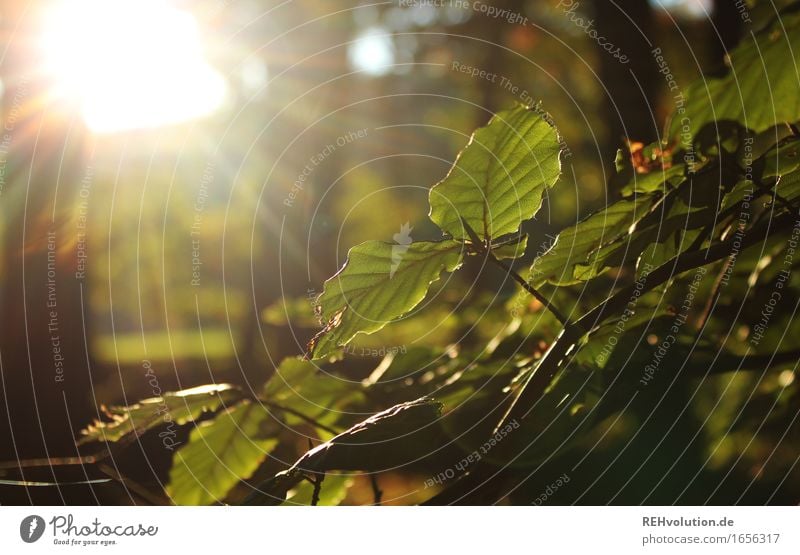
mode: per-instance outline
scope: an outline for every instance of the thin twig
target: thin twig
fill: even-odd
[[[95,465],[97,469],[111,479],[119,482],[153,504],[162,505],[170,502],[152,493],[136,482],[119,474],[114,468],[102,462],[111,455],[109,449],[105,449],[98,454],[74,457],[41,458],[16,461],[8,461],[0,463],[0,470],[7,469],[13,469],[68,466],[85,465]],[[75,482],[56,482],[47,485],[57,486],[100,483],[112,481],[108,479],[100,479]],[[39,482],[32,482],[20,481],[20,485],[43,485]]]
[[[112,478],[100,478],[102,479],[83,480],[79,481],[57,482],[27,481],[25,480],[10,480],[0,479],[0,485],[26,487],[57,487],[83,485],[91,485],[111,482]]]
[[[172,503],[168,498],[161,496],[156,493],[150,491],[145,487],[137,482],[121,474],[114,468],[104,463],[100,463],[96,467],[106,475],[122,484],[128,489],[141,497],[148,502],[154,505],[171,505]]]
[[[317,474],[317,477],[314,479],[309,478],[314,487],[312,495],[311,504],[313,506],[317,506],[320,499],[321,487],[325,477],[325,473]]]
[[[540,302],[558,319],[561,324],[565,326],[569,324],[569,320],[559,311],[542,295],[513,269],[494,255],[491,250],[492,246],[488,235],[488,231],[484,228],[484,235],[485,239],[481,239],[468,223],[465,218],[461,217],[462,225],[470,240],[469,245],[470,250],[476,254],[482,255],[501,268],[516,281],[529,293]]]
[[[741,355],[725,354],[718,356],[714,362],[713,367],[708,369],[708,375],[714,375],[727,373],[735,370],[738,371],[755,370],[764,372],[771,369],[778,370],[775,366],[778,365],[796,363],[800,360],[800,350],[794,350],[790,351],[783,351],[770,354],[746,355]],[[785,366],[779,369],[784,370]]]
[[[720,293],[724,278],[733,260],[728,256],[724,261],[712,286],[711,293],[708,298],[701,314],[695,327],[696,330],[700,331],[704,328],[718,297]]]
[[[265,400],[261,398],[256,398],[256,400],[266,406],[275,410],[282,411],[292,415],[316,427],[334,435],[338,435],[341,431],[328,426],[309,416],[295,409],[280,404]]]
[[[379,506],[381,505],[381,502],[383,493],[379,486],[376,474],[370,474],[370,479],[373,493],[374,501],[374,505]]]
[[[570,324],[569,320],[546,298],[532,286],[509,265],[495,256],[490,251],[487,254],[489,260],[501,268],[516,281],[530,294],[535,298],[546,308],[552,313],[561,324],[565,326]]]
[[[78,465],[93,464],[107,457],[109,451],[105,450],[95,455],[89,455],[77,457],[65,457],[47,458],[27,459],[16,461],[6,461],[0,462],[0,470],[29,468],[67,466]]]

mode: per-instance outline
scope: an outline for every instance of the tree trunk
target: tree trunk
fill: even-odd
[[[598,37],[597,51],[599,66],[599,80],[605,87],[605,116],[607,130],[602,150],[605,154],[605,159],[612,159],[617,148],[621,146],[624,138],[650,143],[658,138],[659,127],[654,115],[655,110],[651,103],[656,96],[658,74],[651,53],[656,46],[653,9],[647,0],[596,0],[594,4],[595,23]],[[619,49],[619,56],[615,56],[616,49]]]

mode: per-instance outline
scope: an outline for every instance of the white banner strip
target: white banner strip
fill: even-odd
[[[328,555],[440,553],[561,553],[612,553],[795,554],[800,553],[800,507],[487,507],[273,507],[267,508],[217,507],[0,507],[0,549],[8,554],[71,553],[139,554],[150,552],[225,553],[236,547],[267,553],[307,553],[313,550]]]

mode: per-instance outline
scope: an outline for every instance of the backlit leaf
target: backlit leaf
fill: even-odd
[[[204,505],[222,500],[230,489],[241,480],[249,477],[258,467],[277,442],[278,425],[272,417],[263,407],[248,401],[244,401],[236,406],[220,414],[212,420],[201,423],[192,431],[188,443],[176,451],[167,491],[175,503],[182,505]]]
[[[348,260],[342,269],[325,283],[324,291],[317,300],[319,314],[328,325],[308,344],[311,358],[318,359],[329,355],[339,346],[347,344],[357,333],[371,333],[379,330],[387,324],[409,312],[423,300],[432,282],[437,281],[443,271],[452,272],[461,265],[463,244],[455,241],[429,242],[418,242],[407,245],[401,245],[372,241],[353,247],[348,254]]]
[[[518,106],[513,109],[497,113],[487,125],[474,132],[467,146],[463,149],[446,177],[430,190],[430,217],[443,230],[456,239],[466,239],[467,235],[461,220],[462,217],[483,240],[516,233],[523,221],[532,218],[541,206],[543,193],[555,184],[560,173],[560,146],[558,134],[545,114],[524,106]]]
[[[214,384],[173,392],[169,392],[160,397],[149,398],[130,406],[115,406],[105,409],[107,415],[111,418],[110,422],[97,421],[82,431],[82,437],[77,444],[81,444],[96,441],[105,441],[114,442],[135,431],[140,434],[158,425],[174,423],[180,425],[190,422],[205,412],[217,410],[221,406],[231,403],[241,398],[241,391],[228,384]]]
[[[492,248],[492,252],[495,257],[499,259],[515,259],[523,256],[527,247],[528,239],[528,235],[524,235],[518,239]]]
[[[580,277],[576,275],[576,269],[579,265],[586,266],[595,265],[599,262],[591,255],[604,245],[611,243],[628,232],[629,228],[645,216],[652,202],[652,197],[640,195],[635,200],[621,200],[579,222],[574,226],[566,229],[560,233],[554,245],[545,253],[533,262],[531,269],[532,283],[536,288],[546,282],[558,285],[567,285],[576,283],[593,276],[583,271]]]

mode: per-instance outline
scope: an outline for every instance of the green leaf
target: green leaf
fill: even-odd
[[[342,407],[357,400],[361,396],[363,388],[359,382],[354,382],[320,370],[317,364],[303,359],[290,357],[283,360],[263,389],[264,400],[299,412],[322,424],[333,426],[342,415]],[[282,418],[290,426],[308,423],[287,411]],[[324,429],[317,427],[317,436],[328,440],[332,434]]]
[[[258,467],[267,455],[277,444],[275,436],[280,429],[268,412],[258,405],[247,401],[243,402],[220,414],[212,420],[201,423],[191,433],[187,444],[180,448],[176,453],[166,491],[177,505],[203,505],[220,501],[240,480],[248,478]]]
[[[616,174],[612,178],[612,185],[619,190],[625,198],[640,193],[664,192],[680,183],[686,170],[686,165],[673,157],[672,151],[660,142],[655,142],[645,146],[636,142],[627,142],[626,148],[617,150],[615,161]]]
[[[635,173],[629,183],[622,187],[622,194],[626,196],[631,196],[637,193],[643,193],[662,192],[666,186],[674,186],[682,180],[685,170],[685,164],[678,164],[665,169],[657,169],[645,174],[639,174]]]
[[[242,398],[241,392],[236,388],[228,384],[212,384],[179,391],[166,393],[162,396],[146,399],[130,406],[114,406],[105,409],[106,414],[111,418],[111,422],[96,421],[81,432],[83,437],[79,440],[78,444],[96,441],[116,442],[134,431],[140,434],[158,425],[174,423],[180,425],[191,422],[205,412],[213,412],[221,406]]]
[[[263,397],[268,401],[276,403],[285,404],[291,402],[295,397],[298,389],[306,380],[311,379],[318,371],[318,366],[311,362],[300,358],[289,357],[282,360],[275,372],[267,382],[264,387],[263,392]]]
[[[523,256],[527,247],[528,239],[528,235],[523,235],[522,237],[516,238],[512,241],[506,242],[492,247],[492,254],[498,259],[515,259]]]
[[[401,403],[368,418],[306,453],[286,473],[290,475],[297,472],[323,473],[335,470],[345,470],[382,471],[404,465],[430,454],[436,438],[440,439],[435,424],[441,417],[442,403],[422,398],[411,402]]]
[[[242,504],[249,505],[275,505],[284,502],[291,491],[299,486],[306,476],[317,476],[333,471],[357,471],[380,472],[408,465],[430,455],[442,439],[437,423],[441,417],[442,404],[426,398],[421,398],[414,401],[399,404],[372,416],[326,442],[308,451],[288,469],[259,484]]]
[[[720,209],[722,210],[726,210],[739,203],[746,200],[750,202],[754,199],[754,195],[756,188],[755,184],[749,180],[740,180],[723,198]]]
[[[591,255],[603,246],[613,242],[627,233],[629,229],[646,215],[653,201],[652,197],[640,195],[635,200],[621,200],[591,215],[574,226],[566,229],[560,233],[554,245],[540,257],[534,261],[531,267],[532,285],[538,287],[547,282],[557,285],[570,285],[597,275],[577,270],[578,266],[586,266],[597,265],[599,261]]]
[[[463,245],[455,241],[429,242],[417,242],[406,246],[375,241],[370,241],[352,248],[348,254],[348,260],[342,269],[325,283],[324,291],[317,300],[319,314],[327,324],[324,329],[313,338],[309,345],[310,358],[318,359],[328,356],[339,346],[345,345],[359,333],[372,333],[381,329],[388,323],[408,313],[424,299],[432,282],[437,281],[443,271],[452,272],[461,265]]]
[[[779,24],[757,34],[745,36],[740,44],[730,55],[729,71],[724,77],[703,79],[692,84],[685,93],[686,101],[685,107],[679,107],[672,117],[669,136],[675,138],[680,137],[685,144],[707,124],[727,120],[737,122],[747,128],[760,132],[782,122],[794,122],[800,120],[800,95],[798,91],[798,76],[793,62],[800,50],[800,18],[797,13],[781,18]]]
[[[510,110],[498,112],[486,126],[476,130],[445,178],[430,190],[430,218],[443,230],[456,239],[467,239],[461,217],[485,240],[518,232],[522,221],[532,218],[541,206],[544,191],[554,185],[560,174],[560,146],[558,134],[547,115],[524,106],[518,106]]]
[[[589,279],[607,268],[623,266],[634,261],[638,261],[638,266],[644,270],[646,264],[658,266],[689,247],[699,232],[697,230],[712,222],[717,202],[717,197],[707,196],[711,206],[700,203],[691,203],[700,195],[692,195],[693,190],[707,190],[711,174],[707,173],[702,175],[700,180],[689,180],[674,190],[638,222],[633,230],[615,242],[604,246],[594,253],[590,264],[576,266],[575,275],[583,280]]]
[[[800,166],[800,138],[790,137],[772,148],[753,164],[753,170],[759,174],[762,179],[781,176],[796,171]]]
[[[797,171],[784,175],[778,183],[777,188],[778,193],[785,199],[791,202],[794,201],[800,197],[800,171]]]

